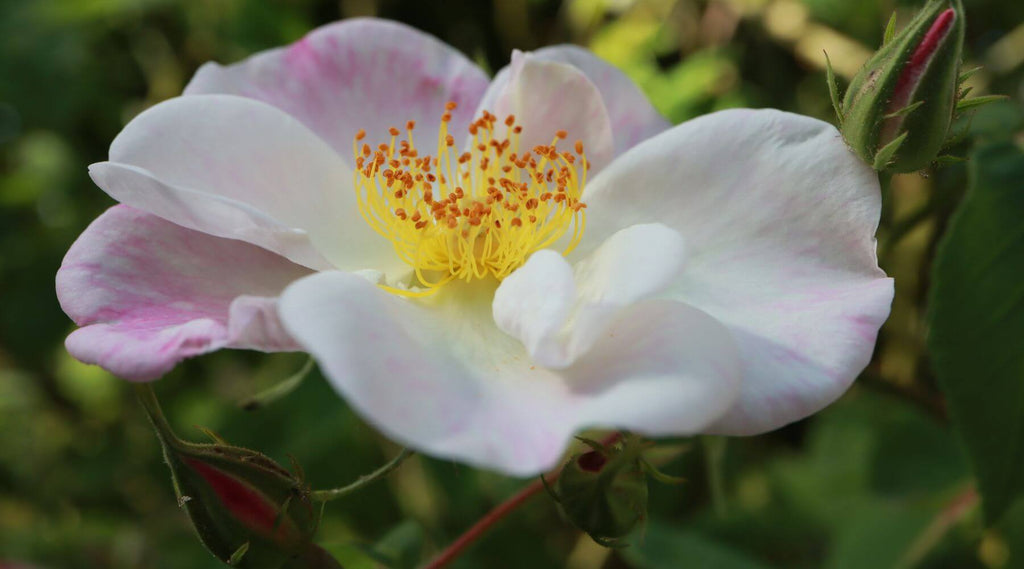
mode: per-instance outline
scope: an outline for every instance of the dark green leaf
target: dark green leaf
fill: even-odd
[[[999,144],[980,150],[971,161],[971,187],[939,248],[933,272],[929,346],[935,371],[949,403],[953,423],[966,446],[978,480],[987,519],[992,523],[1000,517],[1014,497],[1024,493],[1024,350],[1020,349],[1024,331],[1024,194],[1024,154],[1012,144]]]
[[[721,543],[714,541],[695,532],[674,525],[651,522],[642,537],[633,545],[620,551],[620,555],[635,569],[678,569],[682,567],[689,569],[765,569],[769,567]]]

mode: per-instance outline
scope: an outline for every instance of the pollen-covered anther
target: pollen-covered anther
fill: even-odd
[[[585,227],[584,205],[580,200],[589,166],[580,140],[568,151],[557,146],[569,136],[565,130],[555,131],[551,143],[526,150],[519,148],[522,128],[513,114],[501,119],[486,110],[468,126],[469,139],[462,153],[455,151],[456,137],[447,130],[457,104],[449,102],[445,107],[437,137],[438,156],[419,156],[413,140],[415,121],[406,122],[406,139],[399,139],[401,132],[396,126],[389,129],[390,143],[378,145],[375,151],[363,141],[367,133],[361,129],[355,136],[353,151],[357,167],[353,180],[359,209],[368,225],[392,243],[398,256],[413,268],[416,278],[411,289],[383,288],[407,296],[426,296],[451,280],[502,279],[523,264],[531,253],[554,245],[568,235],[563,253],[568,254],[578,243]]]

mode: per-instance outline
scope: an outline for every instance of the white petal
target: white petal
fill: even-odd
[[[564,258],[552,251],[538,251],[520,268],[502,282],[495,294],[493,312],[498,327],[521,341],[535,361],[549,368],[565,368],[589,350],[623,308],[659,292],[672,283],[683,266],[684,248],[681,236],[675,231],[661,224],[646,224],[631,227],[618,232],[605,241],[597,250],[571,268]]]
[[[735,110],[712,114],[680,125],[633,148],[591,182],[582,199],[588,204],[587,233],[580,253],[597,246],[605,236],[632,224],[656,222],[670,226],[684,236],[689,253],[685,270],[665,295],[699,308],[729,326],[739,345],[745,367],[743,389],[736,407],[712,430],[729,434],[751,434],[772,429],[814,413],[841,395],[870,359],[877,330],[888,315],[893,284],[877,266],[874,235],[880,211],[880,198],[876,174],[847,149],[838,132],[825,122],[780,112]]]
[[[738,350],[728,329],[707,314],[682,303],[665,300],[644,300],[620,312],[587,354],[562,373],[579,405],[576,420],[580,425],[625,429],[652,436],[684,436],[701,432],[728,410],[736,399],[743,369]]]
[[[185,90],[185,94],[234,94],[254,98],[275,106],[295,117],[329,143],[347,162],[352,163],[352,139],[359,129],[365,129],[370,142],[388,142],[388,127],[403,128],[407,120],[416,120],[421,155],[434,154],[440,119],[449,100],[457,103],[450,126],[457,133],[465,132],[473,112],[488,83],[486,75],[461,53],[433,37],[402,24],[381,20],[358,18],[330,24],[317,29],[290,46],[259,53],[241,62],[226,66],[209,63],[200,68]]]
[[[571,357],[560,336],[576,301],[576,287],[571,267],[560,254],[551,250],[542,250],[533,254],[524,265],[503,280],[495,293],[492,305],[492,313],[497,326],[504,332],[520,340],[533,360],[547,367],[564,367],[571,363]]]
[[[559,147],[566,151],[577,139],[583,142],[587,159],[592,166],[591,173],[599,172],[612,158],[614,150],[610,120],[599,90],[583,72],[568,64],[544,60],[529,54],[515,51],[511,63],[497,75],[480,103],[480,109],[492,112],[501,121],[508,115],[514,115],[523,129],[519,140],[522,153],[537,146],[551,144],[558,130],[565,130],[569,138]]]
[[[661,116],[641,90],[620,70],[596,56],[586,49],[573,45],[560,45],[543,48],[531,53],[541,60],[567,63],[582,71],[600,92],[609,116],[615,145],[615,156],[619,155],[640,142],[665,130],[671,126],[667,120]]]
[[[704,427],[731,404],[739,377],[736,350],[728,331],[708,316],[679,303],[660,301],[638,304],[620,314],[598,342],[593,358],[585,358],[559,373],[534,364],[517,341],[498,330],[489,315],[492,288],[479,284],[451,283],[427,303],[415,303],[387,294],[360,276],[327,271],[296,282],[283,293],[279,309],[286,328],[318,361],[334,387],[367,419],[396,440],[434,456],[450,458],[516,475],[532,475],[554,466],[574,431],[593,425],[622,427],[658,434],[690,434]]]
[[[96,182],[113,196],[134,207],[214,235],[234,236],[232,224],[240,217],[255,218],[254,210],[288,230],[305,232],[318,253],[336,267],[355,269],[370,267],[385,269],[387,263],[399,264],[388,242],[374,233],[362,219],[356,208],[350,168],[320,139],[292,117],[262,102],[229,95],[211,95],[175,98],[152,107],[132,120],[111,144],[110,160],[118,166],[102,166]],[[248,207],[246,213],[222,213],[237,208],[238,203]],[[276,237],[251,241],[264,247]],[[216,201],[217,215],[205,211]],[[312,253],[293,258],[304,262]]]

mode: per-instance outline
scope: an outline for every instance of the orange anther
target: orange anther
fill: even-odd
[[[583,142],[581,140],[577,140],[575,143],[575,150],[577,154],[582,154],[584,150]]]
[[[416,124],[414,120],[408,120],[406,124],[406,129],[411,131],[415,128],[415,124]]]
[[[366,134],[365,130],[361,129],[359,129],[356,134],[355,136],[355,140],[358,141],[362,140],[366,135]]]
[[[393,136],[397,136],[401,133],[400,132],[397,128],[393,127],[389,127],[389,133]]]
[[[456,109],[458,104],[453,101],[448,101],[445,106],[446,110],[451,111]]]
[[[565,130],[560,130],[556,132],[556,137],[559,139],[563,139],[567,138],[568,134]]]

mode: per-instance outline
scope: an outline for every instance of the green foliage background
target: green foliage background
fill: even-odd
[[[155,439],[127,384],[67,357],[61,342],[72,326],[57,305],[52,280],[64,252],[84,227],[113,202],[87,179],[86,165],[105,159],[108,144],[127,120],[149,105],[178,94],[196,68],[207,59],[225,62],[293,41],[314,27],[347,16],[372,14],[404,21],[453,44],[492,71],[501,67],[511,51],[564,42],[585,44],[632,76],[674,123],[726,106],[776,107],[831,120],[821,51],[827,49],[842,79],[847,80],[877,43],[893,8],[905,22],[915,3],[886,0],[194,0],[0,0],[0,569],[22,562],[41,568],[211,568],[221,566],[202,549],[177,506]],[[885,186],[886,206],[879,235],[881,264],[896,279],[897,297],[871,366],[844,399],[816,416],[760,438],[677,441],[661,449],[664,470],[689,479],[683,487],[652,487],[651,522],[628,549],[603,550],[559,518],[550,500],[540,497],[512,516],[458,562],[457,567],[700,569],[921,567],[925,568],[1024,567],[1024,455],[1003,452],[1024,445],[1024,364],[1021,360],[1024,191],[1024,3],[1008,0],[966,0],[968,62],[987,66],[970,81],[976,93],[1003,93],[1011,99],[980,110],[968,127],[973,161],[921,176],[900,176]],[[289,397],[259,412],[242,412],[236,403],[299,369],[303,356],[231,352],[190,360],[156,385],[171,421],[185,437],[201,438],[194,424],[210,428],[234,443],[257,448],[286,464],[294,455],[315,487],[339,486],[378,466],[396,449],[354,415],[317,374]],[[375,567],[359,551],[369,546],[407,568],[424,559],[524,482],[418,457],[385,482],[327,507],[320,538],[350,568]],[[927,357],[929,287],[938,243],[970,184],[977,182],[936,272],[942,302],[963,309],[933,314],[936,370]],[[990,525],[983,518],[972,467],[997,490],[983,486]],[[1000,269],[973,265],[980,258]],[[986,404],[1000,400],[994,416]]]

